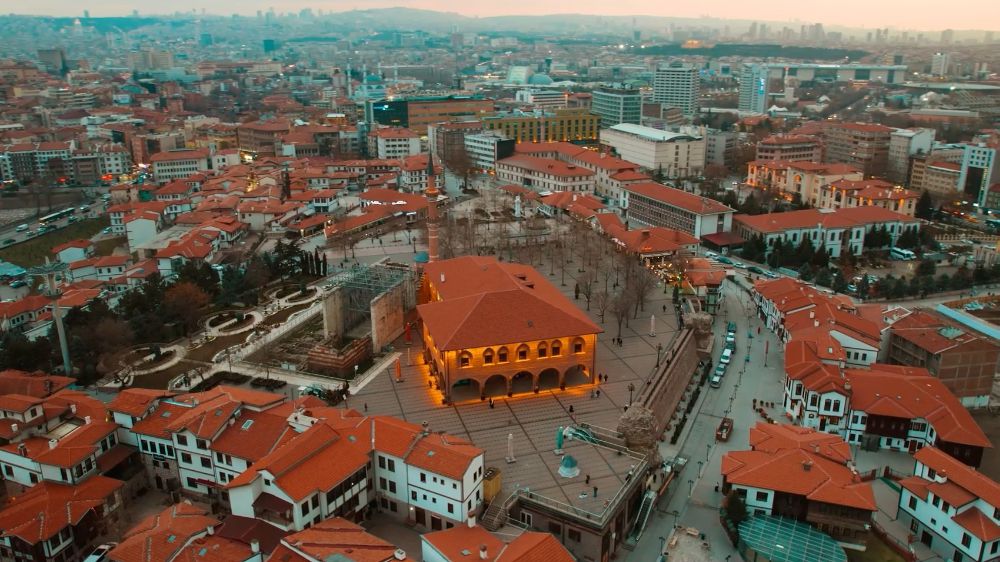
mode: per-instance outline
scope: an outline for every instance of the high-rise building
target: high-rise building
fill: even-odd
[[[659,67],[656,71],[653,82],[653,101],[672,107],[679,108],[686,117],[693,117],[698,110],[699,76],[698,68],[694,66],[675,61],[666,66]]]
[[[764,113],[767,108],[769,70],[766,66],[758,64],[749,64],[742,67],[740,76],[739,91],[739,108],[740,112],[759,113]]]
[[[642,97],[639,90],[625,87],[605,86],[592,91],[592,101],[591,112],[600,117],[600,128],[604,129],[622,123],[640,124],[642,109]]]
[[[911,157],[918,154],[928,154],[934,141],[935,129],[915,128],[913,129],[898,129],[891,132],[887,168],[888,179],[899,184],[905,184],[909,182],[909,172],[911,168]]]
[[[950,57],[948,53],[942,52],[937,52],[932,56],[931,67],[931,74],[935,76],[947,76],[950,64]]]
[[[60,48],[54,48],[52,49],[38,49],[37,54],[40,63],[44,66],[46,71],[62,74],[66,72],[66,59],[64,50]]]
[[[951,29],[946,29],[941,32],[941,44],[951,44],[954,39],[954,31]]]

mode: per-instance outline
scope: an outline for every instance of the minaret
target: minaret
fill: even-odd
[[[428,258],[429,263],[438,261],[438,212],[436,203],[440,192],[437,188],[432,154],[428,153],[427,180],[427,187],[425,193],[428,201],[427,222]]]

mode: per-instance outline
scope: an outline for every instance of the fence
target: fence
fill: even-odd
[[[232,352],[232,361],[239,361],[244,359],[261,348],[271,343],[293,331],[312,318],[321,312],[323,303],[322,298],[309,307],[295,314],[282,324],[261,336],[241,346]]]

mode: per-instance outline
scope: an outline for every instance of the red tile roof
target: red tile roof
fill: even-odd
[[[419,314],[440,350],[453,350],[598,333],[603,331],[543,276],[532,267],[500,262],[494,258],[468,256],[426,264],[425,274],[430,284],[440,296],[440,300],[418,306]]]
[[[187,502],[183,502],[168,507],[159,513],[150,516],[141,521],[126,532],[118,545],[110,552],[108,559],[114,562],[148,562],[153,560],[165,562],[173,562],[182,550],[189,547],[189,542],[196,537],[206,535],[208,527],[215,527],[220,524],[219,520],[210,515],[206,511]]]
[[[654,255],[668,253],[675,253],[688,249],[696,249],[698,242],[696,238],[684,232],[664,227],[652,227],[628,230],[611,225],[606,232],[614,241],[631,253],[642,255]]]
[[[396,546],[365,531],[361,526],[340,517],[334,517],[320,522],[308,529],[289,535],[282,540],[282,545],[294,554],[286,560],[298,562],[308,560],[350,560],[354,562],[384,562],[390,560],[398,560],[394,556]],[[270,560],[285,561],[283,556],[275,555]],[[414,561],[412,557],[404,557],[402,561]],[[297,553],[304,554],[310,558],[304,558]]]
[[[121,390],[108,405],[108,410],[115,412],[120,412],[133,416],[140,417],[161,398],[173,396],[173,392],[161,390],[134,388],[127,388]]]
[[[150,163],[174,161],[202,159],[208,157],[209,153],[208,149],[193,149],[191,150],[176,150],[156,153],[150,156]]]
[[[584,167],[566,163],[560,160],[523,155],[516,155],[496,161],[498,167],[502,165],[531,171],[537,173],[545,174],[570,178],[584,178],[593,176],[594,172]]]
[[[742,223],[752,230],[761,233],[774,233],[792,229],[813,229],[820,225],[825,229],[858,227],[871,224],[895,222],[908,223],[916,223],[917,219],[876,206],[865,206],[836,209],[806,209],[781,213],[754,215],[734,215],[734,221]]]
[[[913,455],[915,460],[933,469],[939,474],[945,476],[949,482],[956,484],[972,495],[985,501],[994,507],[1000,507],[1000,484],[991,479],[982,473],[933,446],[925,446]]]
[[[890,328],[891,334],[904,340],[932,354],[938,354],[952,351],[965,353],[994,352],[999,346],[995,341],[981,336],[931,310],[916,310],[895,321]]]
[[[849,445],[839,436],[799,426],[787,424],[774,424],[762,422],[758,422],[750,429],[749,442],[752,450],[775,454],[783,450],[798,448],[823,457],[836,463],[846,465],[852,458]]]
[[[92,476],[81,483],[71,486],[45,481],[35,485],[19,496],[16,502],[10,503],[0,512],[0,527],[3,537],[17,537],[31,545],[36,545],[55,536],[66,527],[78,524],[89,513],[99,510],[123,486],[123,482],[102,476]]]
[[[480,548],[485,546],[485,562],[571,562],[576,560],[552,534],[530,531],[524,532],[506,544],[502,541],[479,526],[470,527],[459,525],[453,528],[424,534],[422,540],[440,554],[445,561],[456,562],[470,559],[481,560]]]
[[[707,215],[733,212],[735,210],[714,200],[689,193],[678,189],[653,182],[640,182],[623,186],[624,190],[680,208],[699,215]]]

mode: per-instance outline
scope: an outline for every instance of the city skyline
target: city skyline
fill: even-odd
[[[632,17],[669,17],[714,20],[748,20],[809,23],[858,28],[883,28],[937,31],[950,28],[957,30],[1000,30],[1000,14],[991,9],[994,5],[987,0],[961,0],[951,3],[948,11],[914,10],[898,1],[873,4],[859,0],[846,0],[838,5],[838,10],[820,14],[807,5],[792,5],[774,0],[748,4],[722,0],[711,0],[693,5],[664,7],[653,11],[647,2],[628,0],[611,5],[594,1],[548,0],[542,4],[522,0],[501,4],[463,4],[457,10],[454,4],[445,0],[377,0],[355,4],[316,2],[307,0],[279,5],[277,11],[294,12],[305,9],[335,13],[357,10],[392,8],[398,7],[455,13],[469,17],[580,15]],[[80,16],[85,9],[94,17],[123,16],[137,10],[144,15],[168,15],[150,10],[150,4],[128,0],[105,2],[89,6],[63,0],[46,0],[32,5],[25,15]],[[220,15],[254,15],[258,10],[266,12],[274,7],[274,2],[259,0],[255,2],[241,2],[230,7],[216,4],[206,13]],[[176,9],[172,13],[202,10],[204,4],[190,0],[182,0],[170,5]]]

